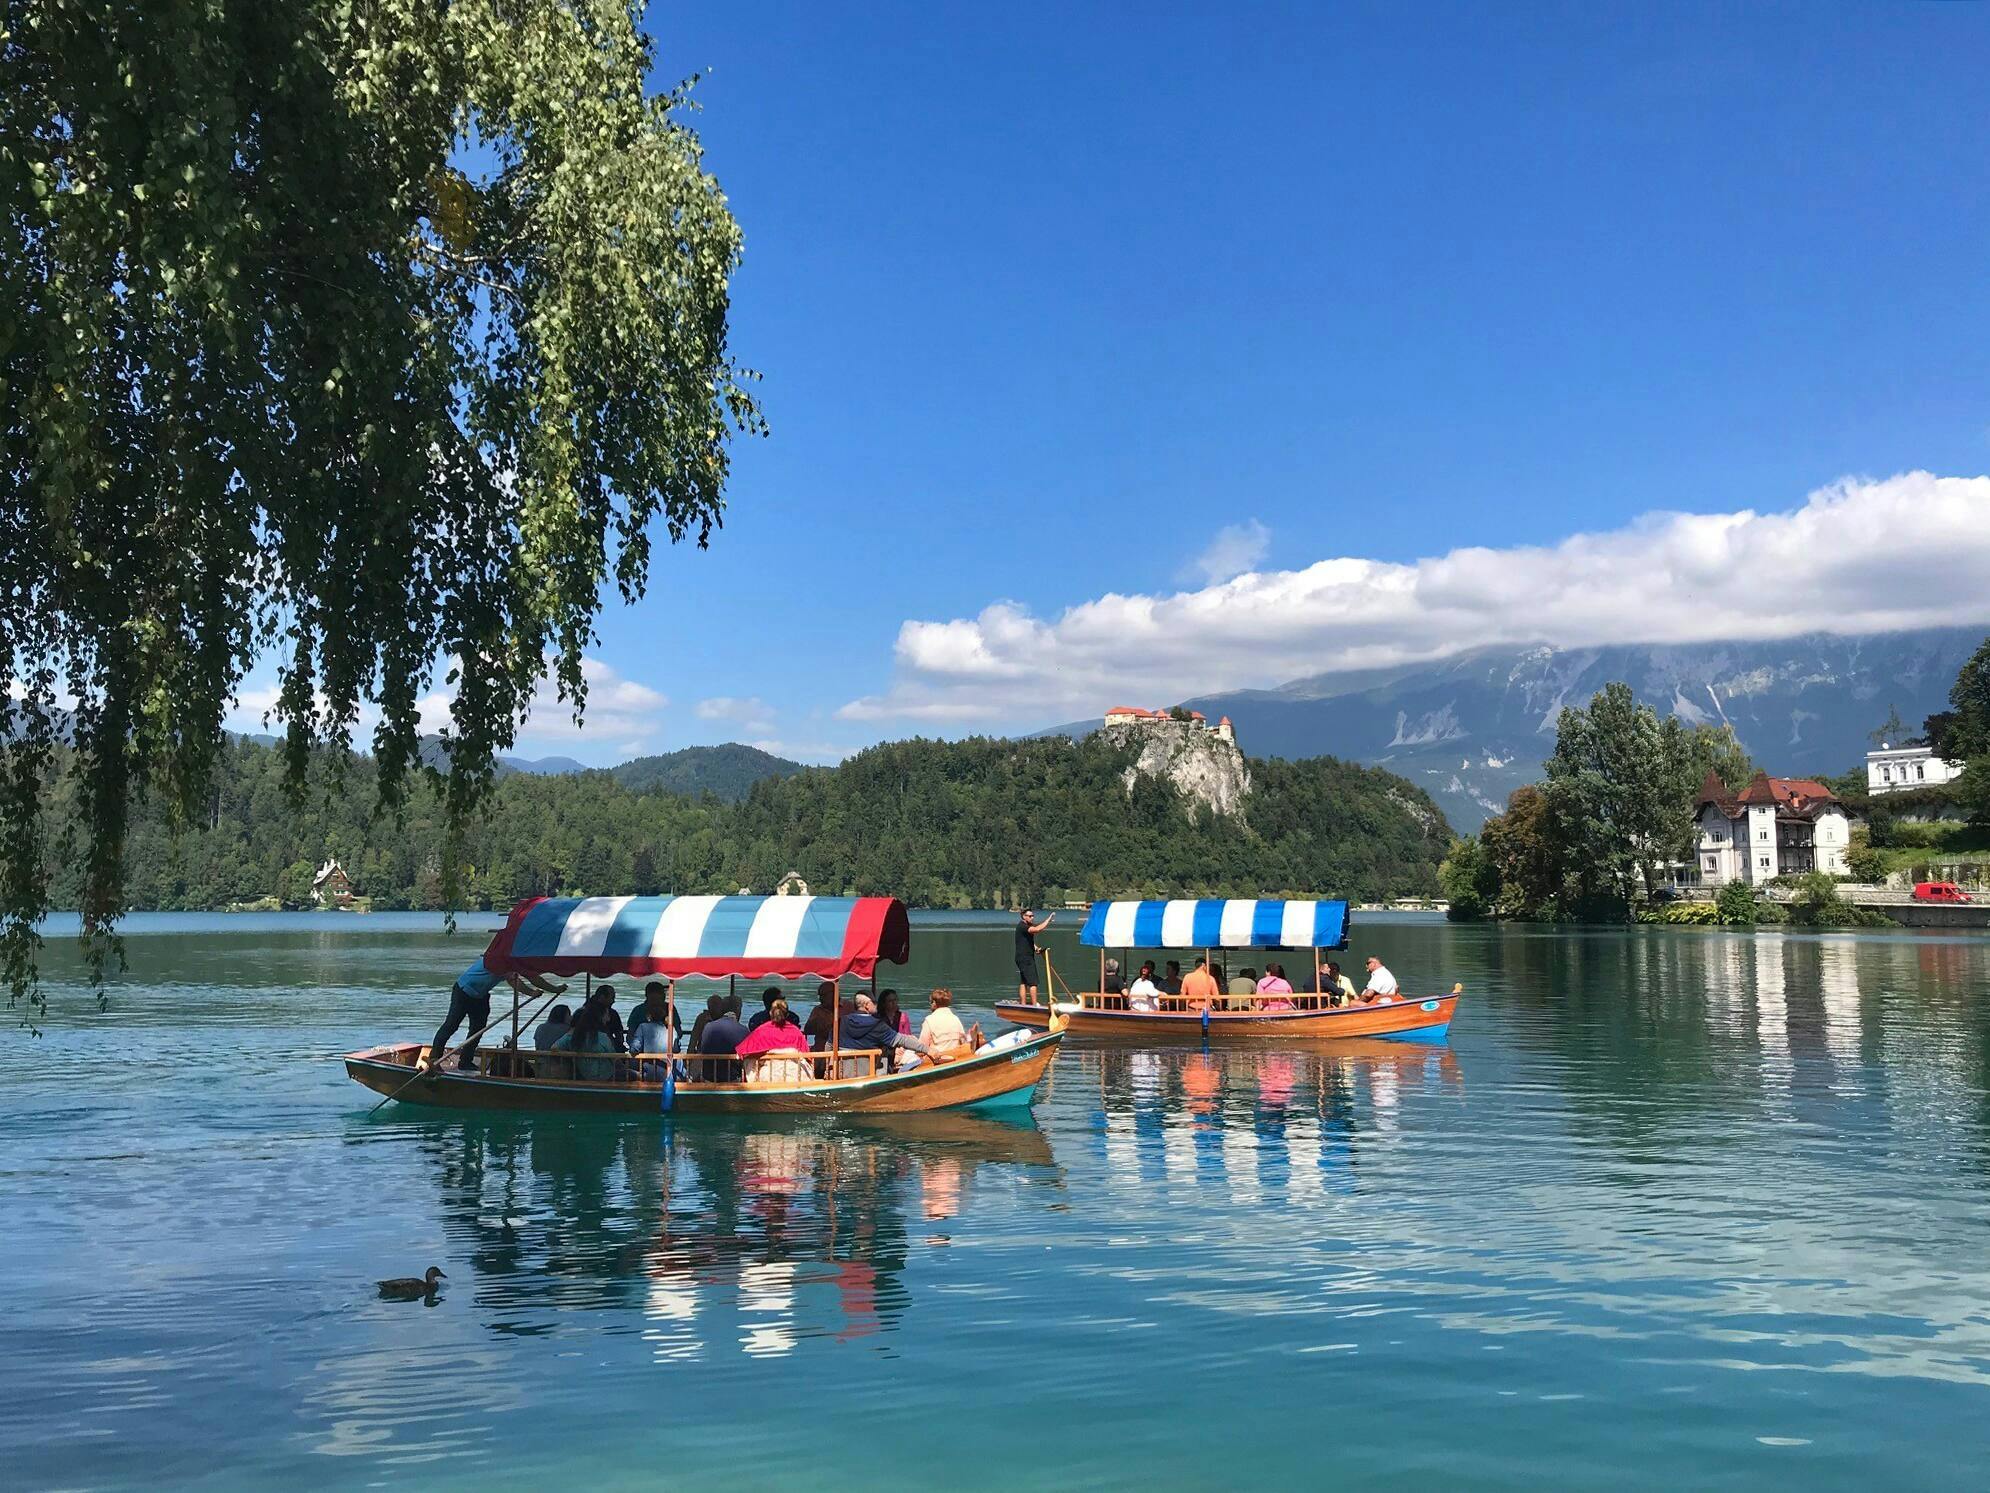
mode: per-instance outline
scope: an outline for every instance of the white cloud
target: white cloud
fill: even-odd
[[[1170,699],[1227,688],[1270,685],[1313,673],[1439,658],[1475,647],[1543,642],[1564,646],[1781,637],[1811,631],[1857,633],[1990,620],[1990,477],[1955,478],[1915,472],[1880,481],[1848,479],[1818,491],[1793,510],[1706,515],[1654,512],[1618,530],[1573,536],[1551,547],[1465,548],[1406,564],[1337,556],[1297,570],[1250,572],[1176,595],[1108,594],[1043,621],[1013,602],[997,601],[972,618],[904,622],[895,647],[897,675],[889,694],[850,701],[837,712],[844,720],[1039,721],[1100,710],[1110,696]]]
[[[1270,550],[1271,529],[1253,517],[1241,523],[1225,526],[1180,577],[1185,580],[1199,578],[1207,584],[1218,584],[1255,570]]]
[[[669,699],[655,689],[625,677],[599,658],[584,657],[581,672],[588,690],[584,723],[575,726],[571,703],[559,700],[555,681],[550,676],[539,680],[513,750],[525,755],[598,742],[615,742],[614,751],[628,755],[651,749]],[[231,730],[257,734],[272,729],[266,720],[280,693],[275,682],[244,683],[224,721]],[[421,732],[434,735],[448,724],[453,692],[446,686],[424,692],[417,701]],[[362,747],[379,719],[379,710],[371,705],[360,706],[355,736]],[[437,672],[444,679],[455,663],[446,659]]]
[[[774,712],[758,697],[712,697],[699,701],[693,710],[698,719],[709,721],[727,721],[736,723],[749,732],[765,733],[772,729],[774,722]]]
[[[599,658],[583,657],[581,673],[587,689],[584,720],[576,726],[571,703],[559,700],[555,682],[550,676],[539,681],[519,735],[519,746],[575,745],[596,741],[617,741],[616,751],[628,754],[647,750],[661,727],[661,717],[669,698],[645,684],[628,679]]]

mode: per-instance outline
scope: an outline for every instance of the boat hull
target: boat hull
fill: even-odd
[[[987,1111],[1028,1107],[1064,1036],[1061,1031],[1034,1036],[1016,1045],[947,1064],[923,1065],[908,1072],[780,1087],[686,1082],[675,1086],[672,1114],[884,1114],[956,1109]],[[446,1069],[410,1082],[422,1043],[401,1043],[354,1053],[344,1059],[350,1077],[370,1090],[412,1105],[471,1109],[657,1116],[661,1109],[661,1085],[655,1082],[597,1082],[563,1079],[518,1078]]]
[[[1201,1012],[1110,1010],[1059,1001],[1054,1010],[1068,1022],[1067,1032],[1077,1036],[1148,1040],[1200,1041],[1377,1038],[1431,1041],[1446,1037],[1459,997],[1451,994],[1314,1010],[1272,1011],[1211,1011],[1206,1030]],[[1037,1030],[1047,1028],[1053,1007],[1004,1001],[996,1006],[997,1015],[1007,1022]]]

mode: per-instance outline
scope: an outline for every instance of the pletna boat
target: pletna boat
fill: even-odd
[[[744,1060],[728,1055],[570,1054],[521,1049],[518,1039],[554,1000],[514,981],[507,1042],[489,1027],[467,1070],[458,1068],[454,1046],[426,1073],[415,1066],[429,1052],[425,1042],[405,1042],[354,1052],[343,1059],[352,1079],[402,1103],[472,1108],[625,1114],[887,1113],[1027,1107],[1064,1036],[1062,1019],[1001,1033],[969,1055],[891,1071],[875,1051],[831,1047],[822,1053],[781,1050]],[[808,991],[791,989],[798,1020],[820,981],[837,985],[839,1018],[848,983],[874,982],[879,962],[904,963],[910,956],[910,918],[898,899],[795,896],[652,896],[595,898],[535,898],[519,903],[483,954],[486,967],[505,976],[585,977],[617,976],[668,982],[674,1004],[678,979],[810,982]]]
[[[1186,899],[1092,903],[1079,942],[1099,949],[1098,987],[1057,992],[1059,983],[1048,950],[1044,951],[1046,1003],[1003,1001],[995,1007],[1000,1018],[1041,1031],[1064,1019],[1073,1035],[1150,1039],[1381,1038],[1437,1039],[1446,1035],[1463,987],[1455,984],[1448,994],[1421,996],[1407,994],[1336,1005],[1333,993],[1323,993],[1322,952],[1346,949],[1352,916],[1345,900]],[[1104,992],[1106,950],[1189,950],[1208,956],[1217,951],[1302,951],[1313,965],[1313,990],[1273,995],[1220,995],[1208,1001],[1162,994],[1151,1009],[1135,1009],[1126,994]]]

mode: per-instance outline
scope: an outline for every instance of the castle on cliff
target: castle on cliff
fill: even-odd
[[[1212,727],[1202,712],[1190,710],[1178,714],[1167,710],[1151,710],[1125,705],[1110,708],[1104,716],[1105,727],[1133,727],[1148,728],[1185,725],[1197,730],[1211,732],[1217,739],[1234,745],[1236,740],[1232,721],[1226,714]]]

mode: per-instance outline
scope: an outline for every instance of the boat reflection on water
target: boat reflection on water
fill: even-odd
[[[1098,1093],[1107,1173],[1118,1187],[1140,1187],[1156,1182],[1225,1186],[1240,1203],[1255,1203],[1269,1190],[1291,1202],[1321,1191],[1336,1173],[1343,1181],[1358,1163],[1362,1145],[1394,1133],[1405,1100],[1414,1093],[1463,1094],[1463,1083],[1456,1054],[1448,1047],[1376,1039],[1285,1051],[1261,1051],[1229,1047],[1199,1051],[1078,1048],[1067,1050],[1058,1084],[1083,1083]]]
[[[498,1333],[537,1334],[554,1329],[549,1312],[591,1308],[637,1309],[657,1359],[697,1359],[737,1351],[752,1356],[783,1355],[813,1336],[848,1342],[890,1332],[912,1303],[905,1272],[919,1251],[948,1247],[956,1230],[972,1228],[976,1192],[985,1169],[1018,1170],[1060,1190],[1063,1184],[1047,1139],[1028,1116],[1011,1120],[938,1112],[869,1118],[641,1125],[595,1122],[553,1125],[491,1117],[434,1117],[412,1124],[434,1145],[451,1245],[471,1267],[475,1303]]]

